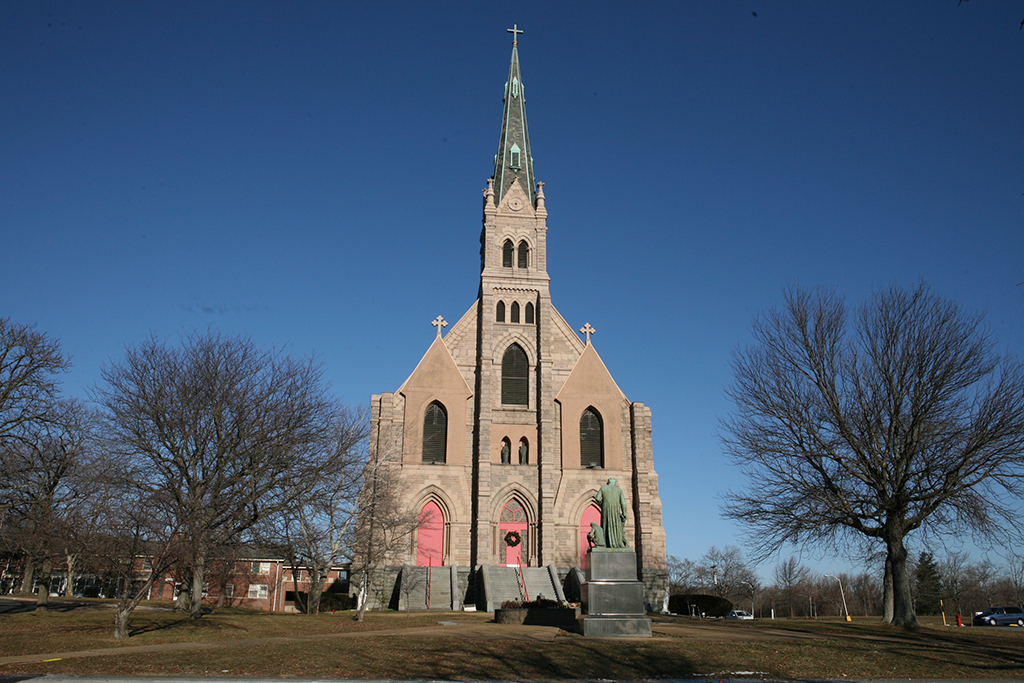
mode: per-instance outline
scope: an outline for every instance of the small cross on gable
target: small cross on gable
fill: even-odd
[[[586,335],[586,342],[589,346],[590,342],[590,335],[596,333],[596,329],[591,326],[589,322],[584,325],[584,327],[580,329],[580,332]]]
[[[439,315],[431,324],[436,327],[437,331],[437,336],[439,337],[441,336],[442,328],[448,326],[448,323]]]

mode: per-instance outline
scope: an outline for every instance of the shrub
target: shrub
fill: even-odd
[[[342,593],[325,592],[321,595],[321,599],[319,608],[321,612],[332,610],[350,610],[355,609],[355,596]]]
[[[709,617],[724,617],[733,607],[733,603],[727,599],[716,596],[699,594],[695,595],[671,595],[669,601],[669,610],[675,614],[690,615],[690,605],[696,605],[697,612]]]

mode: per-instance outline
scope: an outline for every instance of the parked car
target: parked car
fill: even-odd
[[[726,619],[747,620],[752,620],[754,619],[753,615],[745,611],[741,610],[732,610],[726,615]]]
[[[991,607],[982,612],[975,614],[972,621],[973,625],[977,626],[986,625],[992,626],[1005,625],[1015,625],[1024,627],[1024,611],[1020,607],[1012,606],[1002,606],[1000,607]]]

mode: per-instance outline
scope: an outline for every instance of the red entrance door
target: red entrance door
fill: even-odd
[[[421,510],[417,532],[417,566],[443,566],[443,551],[444,519],[443,514],[438,504],[434,501],[428,501]]]
[[[527,545],[527,538],[528,524],[525,510],[519,501],[511,499],[506,504],[502,511],[499,523],[499,547],[500,565],[505,566],[518,566],[528,564],[528,554],[524,555],[524,549]]]

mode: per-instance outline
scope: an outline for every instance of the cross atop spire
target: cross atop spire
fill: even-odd
[[[512,29],[507,29],[507,33],[508,32],[513,34],[513,47],[517,46],[517,34],[523,34],[523,30],[518,30],[515,23]]]
[[[518,60],[517,37],[524,32],[516,25],[508,31],[514,38],[510,65],[503,98],[504,108],[498,153],[495,157],[493,205],[498,206],[513,183],[519,183],[525,195],[529,198],[530,204],[536,206],[536,192],[532,158],[526,121],[525,104],[525,92]]]

